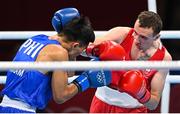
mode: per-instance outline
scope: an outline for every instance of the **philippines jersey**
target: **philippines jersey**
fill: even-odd
[[[2,91],[2,95],[6,95],[7,96],[11,99],[16,99],[29,104],[30,106],[35,107],[41,109],[45,108],[45,107],[50,99],[52,98],[51,83],[51,76],[48,76],[42,73],[37,70],[29,70],[20,69],[16,70],[9,70],[7,73],[7,78],[6,82],[5,87]],[[13,60],[14,61],[26,61],[31,62],[36,61],[36,59],[38,55],[42,48],[49,44],[55,44],[60,45],[58,41],[54,40],[49,40],[47,35],[37,35],[27,40],[19,49],[16,55]]]
[[[136,108],[141,107],[144,105],[140,103],[139,103],[137,99],[134,98],[130,95],[124,92],[120,92],[111,88],[104,86],[106,87],[99,87],[96,92],[95,95],[97,98],[104,102],[108,104],[125,108]],[[127,60],[132,60],[131,57],[131,50],[134,38],[133,39],[133,34],[134,30],[132,29],[131,29],[128,34],[124,40],[121,44],[122,47],[124,48],[128,55]],[[147,87],[150,91],[150,85],[152,78],[157,71],[153,69],[144,69],[146,70],[141,70],[141,71],[147,82]],[[165,53],[165,47],[161,46],[160,46],[154,54],[149,60],[163,60]]]

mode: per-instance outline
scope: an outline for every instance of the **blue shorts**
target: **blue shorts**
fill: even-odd
[[[27,111],[18,109],[16,108],[10,107],[6,107],[0,106],[0,113],[35,113],[33,112]]]

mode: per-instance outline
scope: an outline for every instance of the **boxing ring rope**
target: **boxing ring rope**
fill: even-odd
[[[50,36],[50,35],[54,35],[57,33],[53,31],[1,31],[0,34],[0,40],[24,40],[31,37],[36,35],[43,34]],[[180,31],[176,30],[177,31],[165,30],[160,32],[162,40],[163,39],[179,39],[180,37]],[[99,37],[104,35],[104,33],[105,35],[107,31],[95,31],[96,38],[97,37]]]
[[[93,70],[97,70],[101,69],[110,70],[131,69],[163,69],[161,70],[167,69],[171,69],[176,70],[180,69],[180,61],[71,61],[53,62],[23,62],[17,61],[19,62],[0,62],[0,71],[11,69],[12,70],[20,69],[39,70],[65,70],[72,71],[77,70],[75,71]]]

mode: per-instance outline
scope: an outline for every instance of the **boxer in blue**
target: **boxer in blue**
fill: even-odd
[[[20,70],[9,70],[7,73],[7,78],[5,86],[1,93],[3,95],[3,99],[0,105],[0,113],[35,113],[37,109],[44,109],[49,101],[53,98],[55,102],[60,104],[68,100],[74,96],[78,93],[84,91],[90,87],[100,87],[109,84],[111,80],[111,73],[108,71],[85,71],[75,79],[72,83],[68,84],[68,73],[65,71],[57,70],[53,71],[27,70],[22,69]],[[57,34],[53,36],[47,36],[42,34],[30,38],[22,44],[13,60],[14,61],[30,61],[34,62],[49,61],[67,61],[77,56],[87,47],[90,42],[94,42],[95,38],[94,32],[91,26],[90,22],[87,17],[81,17],[77,9],[73,8],[65,8],[57,11],[52,19],[52,24],[54,28],[57,32]]]

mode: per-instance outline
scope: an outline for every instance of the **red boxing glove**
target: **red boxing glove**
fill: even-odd
[[[119,86],[118,87],[119,83],[120,79],[121,81],[122,75],[127,71],[123,70],[118,70],[120,71],[112,71],[112,78],[111,82],[108,86],[111,88],[118,90]]]
[[[99,57],[100,60],[125,60],[126,54],[126,53],[123,47],[119,44],[113,41],[103,41],[103,42],[97,45],[90,44],[87,48],[86,50],[86,54],[89,56],[94,56]]]
[[[90,44],[89,44],[85,51],[86,55],[89,57],[93,56],[93,48],[96,46],[92,43]]]
[[[146,81],[141,72],[137,70],[130,70],[132,71],[127,71],[127,72],[123,74],[119,82],[118,87],[119,91],[128,93],[129,94],[135,98],[138,99],[139,102],[144,103],[148,102],[150,98],[151,95],[149,91],[147,90],[146,85]]]

